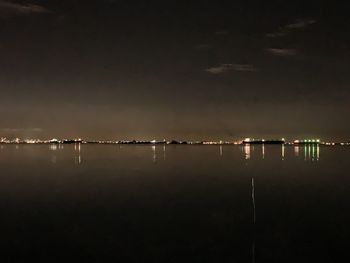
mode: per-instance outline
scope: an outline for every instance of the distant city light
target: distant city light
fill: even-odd
[[[296,139],[292,141],[285,141],[285,138],[279,139],[268,139],[264,138],[262,139],[250,138],[248,137],[242,140],[232,141],[217,140],[203,141],[192,141],[162,140],[158,141],[154,139],[149,141],[145,140],[92,140],[88,141],[81,138],[75,139],[62,139],[54,138],[45,140],[28,138],[24,139],[16,138],[9,139],[5,137],[0,137],[0,143],[3,144],[84,144],[88,143],[93,144],[176,144],[203,145],[229,145],[252,144],[280,144],[285,145],[308,144],[317,144],[331,146],[337,145],[346,146],[350,146],[350,141],[335,142],[333,141],[329,142],[325,142],[315,138],[309,139]]]

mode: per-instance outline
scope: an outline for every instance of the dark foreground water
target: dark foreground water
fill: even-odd
[[[0,145],[0,262],[27,262],[31,259],[42,262],[248,262],[347,262],[350,236],[350,147],[335,147],[227,146],[164,146],[69,145],[61,146],[51,145]]]

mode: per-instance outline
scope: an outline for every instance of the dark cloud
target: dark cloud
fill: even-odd
[[[206,71],[213,74],[219,74],[228,72],[232,71],[249,72],[254,72],[258,70],[256,67],[250,64],[222,64],[216,67],[212,67],[205,70]]]
[[[49,10],[42,6],[35,4],[29,4],[31,3],[26,4],[10,1],[0,1],[0,15],[1,17],[5,17],[17,15],[23,15],[32,14],[45,13],[49,12]]]
[[[285,26],[285,28],[290,29],[300,29],[305,28],[317,22],[315,21],[317,20],[310,19],[306,19],[308,20],[298,20],[294,23],[289,24]]]
[[[316,23],[316,20],[312,19],[297,19],[295,22],[285,25],[281,27],[276,31],[275,32],[266,34],[267,37],[275,38],[278,37],[282,37],[287,35],[293,31],[298,30],[304,29],[310,26],[315,23]]]
[[[120,138],[191,138],[214,138],[223,134],[212,128],[219,115],[227,121],[227,128],[237,127],[242,133],[252,131],[254,123],[264,120],[257,132],[265,125],[275,132],[299,134],[304,131],[319,132],[328,136],[341,136],[350,134],[350,125],[344,122],[344,117],[350,114],[348,105],[350,81],[348,51],[349,35],[347,25],[350,19],[347,12],[349,4],[325,4],[317,0],[286,3],[286,1],[257,1],[253,6],[251,1],[204,1],[200,5],[194,1],[159,1],[144,2],[97,0],[93,1],[73,0],[0,0],[1,41],[0,82],[1,91],[0,102],[1,127],[9,127],[7,131],[0,131],[0,136],[48,137]],[[39,133],[12,129],[40,127],[44,130]],[[264,37],[269,31],[276,38]],[[222,109],[220,114],[216,113],[218,106]],[[261,118],[261,112],[265,114],[266,118]]]
[[[287,35],[288,32],[281,30],[279,31],[277,31],[273,33],[267,33],[266,36],[269,37],[273,38],[282,37],[286,35]]]
[[[278,56],[293,56],[297,54],[297,50],[296,49],[280,48],[268,48],[265,50],[271,54]]]

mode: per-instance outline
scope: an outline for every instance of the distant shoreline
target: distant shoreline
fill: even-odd
[[[124,145],[122,146],[129,145],[134,146],[138,145],[143,146],[161,146],[159,145],[168,146],[263,146],[267,145],[282,146],[350,146],[350,143],[339,142],[327,143],[218,143],[214,142],[210,143],[195,143],[191,142],[181,143],[158,143],[142,142],[130,143],[124,142],[126,143],[114,142],[85,142],[67,143],[37,142],[33,143],[21,142],[0,142],[0,145],[78,145],[76,144],[83,145]]]

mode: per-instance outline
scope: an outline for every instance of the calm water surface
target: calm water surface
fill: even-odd
[[[339,262],[348,255],[350,229],[350,148],[346,147],[240,146],[172,146],[66,145],[62,146],[50,145],[0,145],[0,190],[1,262],[27,262],[31,259],[43,262],[91,261],[98,262],[312,262]]]

